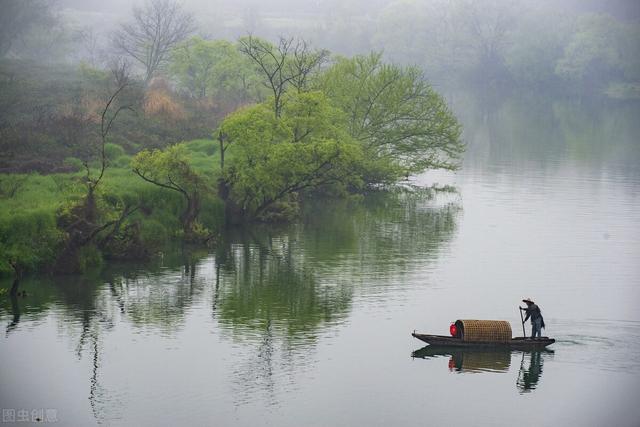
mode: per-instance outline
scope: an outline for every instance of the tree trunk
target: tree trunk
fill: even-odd
[[[84,215],[86,222],[90,224],[94,224],[96,220],[97,216],[97,208],[96,204],[94,187],[91,185],[89,185],[84,208]]]
[[[197,218],[199,214],[200,208],[200,200],[199,195],[196,193],[187,198],[187,205],[181,216],[181,220],[183,225],[183,231],[186,239],[189,240],[193,238],[193,227]]]
[[[220,131],[218,135],[219,144],[220,150],[220,164],[221,172],[224,171],[224,157],[226,149],[225,142],[227,138],[227,135],[221,131]]]
[[[229,225],[235,225],[242,224],[244,220],[244,211],[230,196],[230,186],[222,177],[218,181],[218,196],[224,201],[224,211],[225,223]]]

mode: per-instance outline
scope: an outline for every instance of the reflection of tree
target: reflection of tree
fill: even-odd
[[[260,338],[256,343],[256,350],[247,354],[244,359],[235,364],[233,375],[234,379],[233,386],[234,390],[233,394],[237,405],[247,403],[255,399],[256,395],[261,393],[271,405],[276,404],[275,390],[276,392],[276,379],[280,367],[277,362],[280,355],[278,343],[274,340],[272,323],[269,323],[265,325]]]
[[[236,374],[239,401],[261,389],[270,400],[274,398],[274,378],[295,368],[299,360],[308,360],[309,352],[315,345],[319,332],[342,321],[350,311],[354,293],[366,292],[376,286],[385,287],[393,279],[398,279],[418,265],[422,267],[435,257],[454,233],[459,206],[452,204],[438,207],[426,193],[400,191],[367,196],[363,202],[325,201],[309,204],[298,224],[282,228],[261,227],[227,230],[216,249],[216,289],[214,293],[213,314],[226,332],[249,347],[247,360],[239,364]]]
[[[14,317],[7,329],[7,333],[15,329],[21,319],[34,320],[46,316],[51,305],[62,309],[62,323],[66,326],[79,326],[78,331],[67,331],[73,335],[78,332],[77,354],[81,352],[90,336],[93,323],[97,320],[101,325],[101,330],[112,328],[115,322],[115,311],[130,318],[132,323],[143,326],[153,325],[171,329],[182,320],[185,311],[202,292],[205,285],[204,279],[198,273],[197,260],[206,256],[206,252],[192,253],[180,250],[168,254],[162,265],[150,265],[145,269],[140,269],[138,265],[122,265],[112,266],[101,274],[86,274],[81,276],[37,277],[24,278],[20,282],[20,289],[26,293],[26,297],[0,298],[0,312],[11,313]],[[0,285],[7,287],[5,279]]]
[[[301,338],[319,324],[339,318],[348,310],[351,294],[346,286],[324,286],[317,281],[312,271],[304,262],[304,256],[294,235],[290,233],[274,236],[270,230],[262,230],[262,233],[242,233],[226,236],[223,243],[224,247],[219,251],[221,290],[218,303],[218,318],[223,325],[262,330],[266,331],[272,323],[277,330],[282,331],[291,339]]]
[[[9,296],[10,297],[11,305],[12,318],[11,322],[7,325],[6,332],[7,337],[10,332],[16,328],[19,323],[20,319],[21,312],[20,311],[20,307],[18,302],[18,298],[15,293],[11,292]]]
[[[291,339],[306,339],[322,324],[330,324],[342,318],[349,309],[355,286],[364,282],[371,283],[371,272],[379,280],[403,274],[415,263],[423,263],[433,259],[455,230],[455,218],[459,210],[458,205],[433,206],[427,194],[400,192],[368,196],[363,203],[332,202],[330,207],[324,202],[309,206],[300,224],[279,231],[272,228],[259,228],[231,231],[223,237],[216,254],[221,291],[217,305],[219,319],[223,324],[262,330],[271,323]]]
[[[114,392],[104,389],[100,384],[99,370],[100,366],[100,337],[114,328],[115,324],[112,299],[99,288],[100,278],[95,275],[89,274],[85,276],[63,276],[54,278],[37,280],[32,278],[22,286],[29,293],[25,301],[29,303],[29,315],[33,318],[39,318],[50,314],[48,310],[51,306],[56,313],[61,316],[58,320],[61,328],[65,329],[65,335],[70,337],[71,341],[76,341],[75,354],[80,360],[87,351],[91,356],[91,371],[89,381],[90,390],[88,398],[95,418],[98,422],[103,422],[109,418],[106,411],[116,409],[120,405],[110,405],[114,400]]]
[[[224,334],[230,334],[249,349],[235,366],[239,400],[258,390],[274,402],[278,383],[284,378],[292,378],[305,366],[309,366],[309,351],[313,349],[321,332],[343,321],[351,309],[354,294],[367,292],[375,286],[389,293],[388,282],[403,283],[403,275],[432,261],[453,235],[459,206],[453,205],[439,206],[419,191],[413,194],[398,192],[367,197],[361,202],[327,202],[308,204],[306,213],[299,223],[280,227],[268,226],[225,231],[213,256],[206,253],[167,252],[160,265],[112,265],[100,275],[68,276],[61,278],[24,279],[20,286],[30,295],[23,300],[1,299],[0,310],[14,316],[6,332],[14,330],[19,322],[53,315],[71,341],[77,358],[90,358],[88,398],[96,419],[101,422],[111,420],[118,408],[118,388],[106,386],[103,369],[106,336],[119,324],[125,322],[136,327],[159,329],[163,333],[175,334],[180,328],[190,307],[210,296],[212,312]]]
[[[118,415],[120,397],[117,389],[104,387],[101,371],[104,338],[120,321],[128,319],[134,325],[159,327],[164,330],[174,331],[176,325],[181,322],[187,309],[200,294],[204,286],[203,279],[199,276],[197,261],[207,252],[194,254],[182,250],[168,255],[163,262],[164,267],[152,265],[141,271],[138,266],[122,265],[108,268],[102,275],[88,274],[82,276],[30,277],[21,280],[20,289],[26,293],[26,297],[14,295],[10,298],[0,298],[0,313],[9,313],[13,316],[6,329],[8,335],[18,327],[20,321],[33,321],[53,314],[64,333],[73,343],[74,352],[79,360],[88,355],[90,367],[88,399],[95,419],[100,423],[106,423]]]
[[[204,290],[206,281],[198,275],[197,260],[207,253],[191,253],[187,251],[180,251],[180,256],[170,260],[169,268],[154,268],[147,270],[128,269],[130,270],[115,269],[104,274],[104,279],[108,284],[108,289],[110,297],[116,304],[121,314],[129,318],[134,325],[146,327],[155,326],[168,331],[174,331],[183,321],[185,313],[188,309]]]
[[[298,344],[307,349],[315,340],[315,331],[324,322],[331,323],[343,317],[349,308],[351,295],[345,286],[325,287],[318,283],[306,265],[295,234],[291,229],[278,233],[269,228],[250,230],[230,230],[224,235],[216,253],[216,279],[213,304],[214,315],[225,330],[233,333],[235,339],[244,340],[243,344],[254,348],[248,351],[245,359],[236,364],[234,375],[236,387],[235,394],[238,404],[250,401],[260,391],[273,405],[275,397],[275,378],[282,368],[292,369],[295,363],[279,364]]]
[[[528,163],[542,169],[556,168],[567,164],[563,161],[567,158],[582,164],[599,166],[614,162],[618,166],[630,169],[636,165],[640,156],[636,137],[640,129],[640,122],[634,118],[638,116],[638,107],[634,104],[610,106],[597,102],[580,102],[546,98],[537,96],[506,97],[502,95],[487,96],[481,92],[477,94],[466,93],[453,98],[454,109],[464,125],[465,138],[469,143],[465,163],[478,162],[484,167],[500,165],[518,166]]]
[[[613,161],[618,166],[626,167],[631,172],[637,170],[636,166],[640,157],[640,150],[637,143],[637,136],[640,132],[640,123],[637,119],[640,112],[636,105],[625,105],[613,108],[597,103],[590,104],[586,103],[578,105],[569,103],[555,102],[553,106],[553,115],[556,121],[560,140],[563,142],[569,156],[584,163],[591,163],[597,166]]]
[[[8,291],[6,296],[0,297],[0,315],[6,313],[11,315],[11,319],[6,328],[6,336],[19,328],[20,322],[36,320],[46,315],[46,312],[52,303],[54,293],[50,286],[42,286],[42,282],[48,282],[49,280],[30,277],[26,277],[18,280],[9,281],[8,279],[0,280],[0,288],[7,289],[20,289],[19,293]]]
[[[430,191],[399,191],[375,194],[365,198],[364,202],[357,204],[345,202],[334,205],[329,209],[316,209],[319,205],[309,206],[308,229],[304,234],[307,257],[323,268],[315,268],[324,280],[337,280],[341,277],[351,284],[361,284],[365,287],[388,284],[392,278],[399,278],[416,267],[420,268],[434,260],[454,234],[460,207],[457,203],[440,204]],[[377,277],[375,281],[371,281],[371,276]]]
[[[57,291],[57,299],[65,309],[62,321],[62,326],[67,329],[67,334],[72,337],[76,335],[75,327],[80,327],[75,351],[79,360],[85,355],[89,353],[91,370],[89,380],[89,393],[88,398],[94,417],[98,423],[105,423],[114,415],[108,412],[117,411],[120,405],[113,405],[116,396],[114,390],[108,390],[100,383],[100,363],[101,337],[105,335],[115,327],[116,321],[117,304],[113,304],[113,301],[106,288],[100,288],[100,277],[96,275],[86,276],[67,276],[55,279],[53,288]]]

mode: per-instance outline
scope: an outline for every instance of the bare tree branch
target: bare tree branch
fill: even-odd
[[[278,44],[275,45],[250,35],[239,40],[240,51],[251,59],[265,78],[264,85],[272,91],[274,99],[274,112],[276,117],[280,117],[282,106],[282,98],[287,89],[291,85],[301,92],[307,89],[309,79],[326,61],[328,57],[328,51],[322,50],[312,50],[308,43],[301,39],[297,39],[280,37]]]
[[[170,51],[179,43],[195,31],[194,18],[192,14],[183,10],[180,4],[173,0],[148,0],[143,7],[133,7],[133,21],[121,25],[120,29],[113,34],[113,43],[117,50],[141,63],[145,70],[145,83],[149,82],[168,59]]]

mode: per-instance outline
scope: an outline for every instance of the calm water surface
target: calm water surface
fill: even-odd
[[[171,250],[150,265],[114,266],[93,276],[25,280],[21,285],[29,296],[13,300],[3,295],[0,310],[0,407],[6,409],[53,409],[59,425],[238,425],[245,426],[460,425],[639,426],[640,422],[640,143],[639,110],[632,106],[591,106],[516,99],[487,102],[455,95],[451,100],[464,123],[469,153],[459,173],[429,173],[412,179],[412,185],[454,185],[458,192],[376,195],[359,202],[326,202],[307,206],[304,219],[288,227],[228,231],[212,251]],[[547,325],[546,334],[559,340],[545,352],[445,352],[424,347],[409,334],[411,330],[447,335],[449,323],[458,318],[509,319],[515,334],[522,335],[517,307],[523,297],[531,297],[541,305]]]

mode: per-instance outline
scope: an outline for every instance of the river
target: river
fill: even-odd
[[[100,272],[77,277],[27,278],[21,285],[27,297],[0,296],[0,407],[6,420],[20,425],[38,418],[65,426],[106,425],[373,426],[428,425],[637,426],[640,422],[640,167],[640,109],[635,105],[541,100],[519,97],[486,100],[459,94],[448,98],[462,121],[468,150],[462,169],[456,173],[431,172],[410,179],[406,188],[436,186],[440,191],[395,191],[354,200],[309,202],[300,221],[291,225],[226,231],[213,250],[170,249],[148,265],[112,265]],[[514,335],[522,335],[518,306],[526,296],[540,304],[547,326],[543,333],[558,340],[544,352],[441,352],[424,347],[410,332],[447,334],[450,323],[460,318],[510,320]]]

